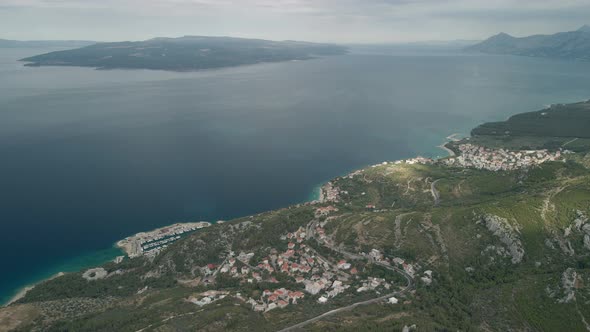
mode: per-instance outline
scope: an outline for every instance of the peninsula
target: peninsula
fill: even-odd
[[[215,331],[386,330],[402,331],[467,330],[499,331],[514,330],[553,331],[590,331],[590,139],[555,129],[584,121],[590,113],[590,101],[567,105],[555,105],[541,111],[513,117],[504,123],[484,124],[463,139],[450,138],[446,146],[456,154],[436,160],[421,157],[380,163],[331,180],[322,187],[319,200],[216,224],[179,224],[132,236],[117,243],[127,251],[127,257],[86,271],[68,273],[37,285],[16,302],[0,310],[0,325],[28,331],[94,331],[99,330],[158,331],[179,329]],[[532,131],[519,119],[541,117]]]

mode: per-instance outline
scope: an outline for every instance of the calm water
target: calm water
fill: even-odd
[[[119,239],[136,232],[176,222],[227,219],[305,201],[320,182],[365,165],[422,154],[432,156],[444,154],[436,148],[449,133],[464,132],[483,121],[503,119],[516,112],[538,110],[548,103],[577,101],[590,98],[590,64],[514,57],[474,56],[422,56],[352,55],[301,62],[268,64],[196,73],[172,73],[153,71],[101,71],[79,68],[25,68],[14,60],[43,50],[0,50],[0,228],[0,299],[5,299],[18,288],[59,271],[93,265],[118,253],[110,246]]]

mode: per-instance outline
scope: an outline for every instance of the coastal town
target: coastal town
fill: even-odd
[[[551,152],[547,150],[525,150],[513,151],[502,149],[492,149],[467,143],[456,146],[460,152],[460,155],[439,161],[448,166],[457,167],[482,169],[492,171],[507,171],[532,167],[550,161],[555,161],[561,158],[563,152],[559,151]]]
[[[211,223],[202,221],[201,222],[179,223],[156,229],[152,231],[138,233],[117,242],[116,246],[125,251],[129,258],[133,258],[143,256],[153,257],[172,243],[193,232],[202,228],[211,226]]]
[[[278,308],[284,308],[290,305],[296,305],[304,299],[310,299],[320,304],[325,304],[346,293],[358,296],[371,291],[377,295],[400,292],[409,286],[405,284],[400,284],[394,276],[401,273],[408,278],[408,282],[415,277],[419,265],[413,265],[398,257],[387,258],[377,249],[373,249],[369,252],[354,254],[341,251],[334,247],[334,242],[325,230],[326,223],[336,219],[329,214],[339,211],[336,207],[330,205],[316,208],[315,213],[316,218],[305,227],[301,227],[294,232],[290,232],[279,235],[281,246],[268,249],[268,254],[255,260],[255,252],[236,252],[230,251],[222,263],[218,265],[211,263],[201,268],[203,275],[202,282],[206,284],[215,282],[217,278],[230,278],[244,285],[265,284],[266,288],[256,297],[246,296],[240,292],[232,293],[221,291],[209,291],[192,295],[186,300],[199,306],[205,306],[230,295],[250,305],[252,310],[259,312],[265,312]],[[390,275],[375,277],[362,272],[363,266],[369,262],[384,267],[385,271],[390,271]],[[333,253],[327,256],[319,252],[317,245],[330,249]],[[398,303],[398,299],[393,295],[385,298],[385,302],[392,304]],[[299,285],[293,288],[283,286],[285,280],[290,280],[291,285]],[[338,188],[332,186],[333,191]]]
[[[343,250],[326,231],[326,225],[338,218],[339,204],[348,194],[332,181],[321,186],[319,200],[300,205],[315,205],[314,218],[304,227],[300,227],[295,231],[278,235],[281,245],[268,248],[262,257],[259,252],[229,251],[220,264],[212,262],[199,268],[198,284],[210,285],[222,283],[226,280],[233,280],[240,285],[256,287],[264,286],[259,293],[218,289],[212,289],[189,296],[186,300],[200,307],[207,306],[229,296],[249,305],[252,311],[265,312],[297,305],[304,301],[312,301],[321,305],[330,303],[345,295],[348,300],[355,298],[397,304],[405,291],[409,290],[415,280],[426,286],[430,285],[434,277],[432,271],[425,269],[417,262],[411,263],[400,257],[388,257],[379,249],[373,248],[368,252],[349,253]],[[456,154],[446,158],[434,159],[419,157],[372,165],[371,168],[392,165],[440,165],[448,167],[473,168],[491,171],[507,171],[539,165],[545,162],[559,160],[565,152],[560,151],[534,150],[513,151],[502,149],[492,149],[468,143],[454,145]],[[147,232],[139,233],[118,242],[117,246],[123,249],[130,258],[144,256],[153,258],[172,243],[193,232],[212,225],[208,222],[180,223]],[[90,269],[83,277],[88,280],[105,278],[105,271]],[[384,268],[390,275],[371,275],[366,268],[367,264]],[[343,177],[352,179],[358,176],[365,176],[365,170],[357,170]],[[376,213],[375,206],[370,204],[365,208]],[[399,274],[407,279],[407,284],[400,283]]]

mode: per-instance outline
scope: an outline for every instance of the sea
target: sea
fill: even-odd
[[[515,113],[539,110],[552,103],[566,103],[590,99],[590,63],[521,57],[474,55],[459,53],[374,51],[302,61],[264,64],[187,73],[143,70],[99,70],[71,67],[25,67],[18,59],[54,49],[0,49],[0,302],[5,302],[21,288],[62,271],[73,271],[101,264],[122,253],[112,245],[128,235],[178,222],[227,220],[314,199],[318,186],[334,177],[368,165],[420,155],[430,157],[446,155],[438,146],[451,134],[469,135],[470,129],[483,122],[503,120]]]

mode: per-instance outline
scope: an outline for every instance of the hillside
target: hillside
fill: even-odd
[[[515,115],[505,121],[485,123],[472,130],[472,141],[480,145],[492,147],[505,147],[523,149],[545,149],[565,148],[575,151],[590,151],[590,130],[590,101],[571,104],[556,104],[542,110]]]
[[[350,331],[431,331],[435,330],[488,331],[590,331],[590,153],[571,153],[562,148],[529,151],[477,147],[472,139],[452,143],[459,155],[435,161],[421,158],[378,164],[335,179],[323,186],[321,200],[204,227],[178,239],[166,228],[153,233],[165,234],[153,239],[129,237],[141,248],[141,254],[86,271],[70,273],[39,284],[16,303],[0,310],[0,325],[19,331],[264,331],[327,330]],[[556,116],[554,121],[567,121],[568,117]]]
[[[552,35],[537,35],[519,38],[511,36],[505,33],[501,33],[490,38],[478,44],[466,48],[466,51],[492,54],[513,55],[540,57],[560,58],[578,60],[590,60],[590,30],[587,25],[575,31],[557,33]]]
[[[346,49],[340,46],[290,41],[275,42],[266,40],[219,37],[186,36],[178,38],[156,38],[144,41],[132,42],[100,43],[72,50],[52,52],[22,59],[29,66],[79,66],[103,69],[125,68],[130,69],[153,69],[183,71],[226,67],[253,64],[264,62],[275,62],[295,60],[306,60],[318,56],[338,55],[346,53]]]

